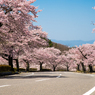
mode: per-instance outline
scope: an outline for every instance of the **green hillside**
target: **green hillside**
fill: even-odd
[[[47,41],[49,42],[49,47],[54,47],[62,51],[67,50],[69,50],[69,47],[68,46],[57,43],[51,41],[51,40]]]

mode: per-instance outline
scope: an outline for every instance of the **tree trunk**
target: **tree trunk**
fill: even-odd
[[[80,71],[80,66],[81,65],[77,64],[77,70]]]
[[[67,64],[67,71],[69,71],[69,66]]]
[[[9,54],[8,59],[9,64],[11,67],[11,71],[14,71],[13,66],[13,56],[12,58]]]
[[[53,71],[55,71],[55,67],[53,67]]]
[[[9,54],[8,59],[9,66],[11,66],[11,58]]]
[[[91,64],[90,63],[89,68],[90,72],[93,72],[93,69]]]
[[[42,71],[42,66],[43,62],[40,62],[40,71]]]
[[[26,72],[27,71],[29,71],[29,62],[27,62]]]
[[[19,71],[19,63],[18,59],[16,59],[16,63],[17,71]]]
[[[82,61],[81,64],[84,74],[86,70],[84,65]]]
[[[57,66],[54,66],[53,64],[53,71],[55,71]]]

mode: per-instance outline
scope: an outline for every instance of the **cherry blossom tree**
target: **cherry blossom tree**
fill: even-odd
[[[61,58],[60,60],[61,51],[60,50],[53,47],[51,48],[46,48],[47,53],[49,54],[48,63],[48,64],[52,66],[53,70],[54,71],[55,71],[57,66],[62,63],[60,62]]]
[[[40,49],[35,48],[33,51],[32,55],[34,59],[34,61],[33,59],[34,63],[36,63],[40,65],[40,71],[42,71],[42,65],[46,63],[47,63],[49,56],[48,51],[47,53],[46,48],[38,48]]]
[[[28,68],[29,68],[29,63],[32,59],[31,53],[32,54],[34,48],[38,48],[44,46],[42,47],[46,47],[48,44],[47,40],[48,42],[47,33],[42,31],[42,28],[39,27],[39,29],[32,30],[32,32],[29,32],[31,33],[26,36],[22,36],[24,37],[19,40],[23,43],[17,43],[19,42],[15,43],[12,43],[12,46],[14,46],[12,54],[13,54],[13,58],[12,56],[13,60],[15,60],[17,64],[17,68],[18,66],[18,59],[20,59],[20,60],[23,59],[24,61],[25,63],[26,61],[27,67]],[[20,58],[18,57],[22,55],[23,57],[24,58],[20,57]],[[7,46],[7,50],[5,47],[6,51],[7,52],[8,48]],[[5,54],[7,55],[9,54]],[[28,70],[30,69],[26,69]],[[10,47],[9,48],[10,50]]]
[[[69,51],[66,51],[65,54],[68,58],[68,54],[69,55],[69,59],[72,61],[71,66],[71,68],[76,67],[79,72],[80,70],[80,63],[82,58],[81,54],[77,48],[73,48],[69,49]]]
[[[78,49],[81,54],[82,59],[81,64],[83,68],[84,73],[86,71],[85,66],[89,66],[90,72],[94,71],[92,69],[92,62],[89,61],[91,57],[93,51],[92,46],[91,44],[85,44],[79,47],[78,48]],[[87,61],[88,61],[88,62],[87,63]]]
[[[42,31],[42,28],[40,27],[36,29],[32,30],[32,32],[29,33],[32,33],[31,36],[28,36],[28,38],[27,39],[26,42],[23,43],[27,43],[22,48],[24,50],[24,53],[22,54],[24,57],[21,58],[26,62],[29,69],[29,64],[31,61],[33,61],[33,58],[32,57],[33,57],[33,53],[32,53],[34,50],[37,50],[38,48],[40,48],[40,47],[47,47],[48,46],[48,38],[47,38],[47,33]],[[36,49],[35,49],[36,48]],[[34,49],[34,50],[33,49]],[[34,53],[35,53],[35,52]],[[25,57],[26,56],[26,57]]]
[[[3,54],[8,56],[9,66],[10,64],[13,69],[12,61],[13,59],[13,53],[14,51],[18,52],[15,49],[17,48],[17,46],[21,48],[22,46],[23,48],[23,50],[26,51],[27,44],[28,46],[28,50],[29,48],[29,47],[33,45],[33,47],[37,47],[38,43],[40,45],[46,45],[46,40],[43,38],[46,38],[46,32],[42,32],[42,31],[41,27],[33,26],[33,22],[34,22],[36,17],[38,17],[37,14],[37,13],[41,11],[40,10],[36,11],[37,9],[38,8],[30,4],[36,0],[28,0],[30,1],[24,0],[1,0],[0,3],[0,41],[1,39],[3,43],[1,43],[2,49],[4,50],[1,50],[7,54]],[[31,28],[32,30],[29,29]],[[31,45],[30,43],[31,41]],[[16,48],[15,47],[16,45]]]
[[[61,51],[57,49],[53,48],[55,47],[48,48],[50,47],[46,48],[42,48],[36,49],[36,47],[33,51],[32,55],[34,59],[33,59],[35,63],[39,64],[40,66],[40,71],[42,71],[42,66],[43,64],[47,65],[52,66],[54,71],[55,71],[55,70],[57,66],[58,65],[56,59],[59,57],[57,56],[61,54]]]
[[[66,66],[68,72],[70,69],[74,69],[76,67],[75,60],[75,53],[74,55],[71,51],[72,49],[67,50],[69,51],[65,51],[62,53],[63,61],[63,65]]]
[[[76,61],[78,68],[79,71],[79,66],[81,65],[84,72],[86,71],[86,68],[84,67],[89,67],[90,72],[93,72],[93,67],[95,64],[95,60],[94,62],[95,58],[95,43],[91,44],[83,44],[83,45],[69,50],[70,53],[73,54],[72,58]]]
[[[1,57],[0,58],[0,64],[3,65],[8,65],[6,60]]]

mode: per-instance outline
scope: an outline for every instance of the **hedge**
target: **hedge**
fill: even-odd
[[[11,66],[7,65],[0,65],[0,72],[12,71],[11,70]]]

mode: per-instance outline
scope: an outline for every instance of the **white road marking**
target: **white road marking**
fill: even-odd
[[[55,78],[60,78],[62,74],[61,74],[57,77]]]
[[[39,80],[34,80],[37,82],[48,80],[51,80],[49,79],[43,79]]]
[[[34,75],[34,73],[31,74]]]
[[[12,85],[1,85],[0,87],[5,87],[10,86]]]
[[[95,87],[93,87],[93,88],[84,94],[82,95],[89,95],[95,91]]]

